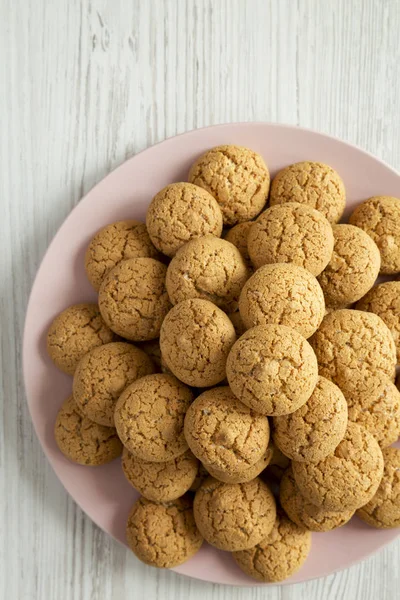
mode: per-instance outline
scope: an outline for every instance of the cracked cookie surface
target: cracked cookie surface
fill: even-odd
[[[249,254],[248,247],[248,238],[250,229],[253,224],[252,220],[247,222],[239,223],[227,231],[223,238],[228,241],[238,248],[247,266],[252,273],[253,267]]]
[[[222,482],[235,484],[240,483],[245,483],[252,480],[260,474],[269,464],[272,458],[273,452],[271,445],[269,445],[263,456],[253,465],[244,471],[240,468],[238,474],[232,469],[229,471],[222,470],[209,465],[207,467],[209,474],[216,479]]]

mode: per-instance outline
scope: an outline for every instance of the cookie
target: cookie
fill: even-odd
[[[248,237],[248,250],[252,263],[256,269],[266,264],[277,263],[291,263],[303,267],[315,276],[319,275],[326,267],[332,256],[334,241],[332,227],[322,213],[305,204],[293,202],[285,204],[272,206],[262,213],[251,227]]]
[[[346,200],[345,188],[342,180],[337,172],[329,166],[318,162],[306,161],[293,164],[279,171],[272,182],[270,196],[270,206],[291,202],[295,202],[308,205],[321,212],[331,224],[339,221],[344,211]]]
[[[269,464],[273,454],[272,447],[269,445],[263,456],[253,465],[244,471],[241,468],[237,474],[234,470],[227,471],[212,467],[211,465],[208,465],[208,473],[214,478],[222,482],[234,484],[245,483],[252,480],[258,476]]]
[[[280,486],[280,504],[291,521],[300,527],[316,532],[325,532],[342,526],[350,520],[354,514],[354,510],[349,510],[341,512],[329,511],[317,507],[307,500],[300,492],[293,476],[292,469],[288,468],[285,472],[282,478]]]
[[[163,323],[160,334],[160,343],[163,359],[170,370],[183,382],[194,387],[207,387],[215,385],[225,379],[226,361],[230,350],[236,339],[234,327],[226,314],[208,300],[194,299],[182,302],[175,306],[168,314]]]
[[[228,241],[238,248],[248,268],[252,271],[253,267],[249,254],[248,247],[248,238],[250,229],[254,223],[251,221],[246,222],[240,223],[228,230],[224,237],[224,239]]]
[[[283,514],[279,514],[272,530],[260,543],[249,549],[233,553],[233,558],[242,571],[254,579],[264,582],[276,582],[284,580],[298,571],[304,563],[311,549],[311,533],[306,529],[297,525],[291,521]]]
[[[240,314],[239,310],[237,309],[236,311],[228,313],[228,316],[232,323],[234,327],[237,337],[239,337],[245,333],[246,329],[246,328]]]
[[[193,492],[197,491],[204,481],[209,477],[209,473],[201,462],[199,462],[198,470],[195,479],[192,484],[189,491]]]
[[[220,237],[222,233],[223,223],[222,212],[215,198],[203,188],[186,182],[179,182],[170,184],[157,193],[150,204],[147,212],[146,223],[149,235],[155,247],[164,254],[170,257],[174,256],[179,248],[192,239],[210,234]]]
[[[93,421],[101,425],[114,426],[114,412],[116,403],[123,390],[137,379],[154,372],[153,364],[145,353],[131,344],[120,342],[115,342],[95,348],[86,354],[80,361],[74,374],[73,387],[74,400],[84,414]]]
[[[198,396],[187,410],[184,426],[184,431],[187,442],[194,455],[202,461],[208,471],[209,466],[230,473],[238,474],[244,472],[262,458],[267,449],[270,433],[268,420],[261,415],[257,414],[235,398],[229,388],[225,386],[211,389]]]
[[[400,527],[400,448],[389,447],[383,450],[384,466],[384,474],[378,489],[376,493],[370,501],[357,511],[357,515],[364,521],[373,527],[380,528],[387,528]]]
[[[265,480],[275,480],[280,482],[286,469],[289,467],[291,462],[289,458],[285,456],[273,442],[273,440],[271,440],[269,445],[272,450],[272,456],[269,464],[263,474]]]
[[[183,432],[184,416],[192,400],[192,391],[170,374],[154,374],[143,377],[132,384],[123,392],[117,403],[114,416],[116,429],[123,444],[137,459],[153,462],[167,462],[183,454],[188,448]]]
[[[275,445],[290,459],[302,462],[318,462],[333,452],[345,435],[348,418],[347,402],[341,390],[333,383],[323,377],[319,377],[316,385],[308,401],[300,408],[289,415],[274,417],[273,422],[273,437]]]
[[[252,409],[262,414],[271,416],[288,414],[297,410],[310,398],[318,379],[318,366],[315,353],[305,338],[295,330],[283,325],[259,325],[248,330],[233,346],[228,357],[226,371],[229,384],[235,396]]]
[[[54,434],[56,443],[60,450],[68,459],[81,465],[94,466],[102,465],[110,462],[122,454],[122,445],[117,435],[115,428],[99,425],[82,416],[77,409],[72,394],[63,403],[58,413],[55,424]]]
[[[375,196],[357,206],[350,217],[349,222],[365,231],[374,241],[378,246],[381,256],[381,273],[386,274],[394,274],[400,272],[400,199],[389,196]]]
[[[103,319],[112,330],[127,339],[134,341],[142,341],[158,338],[162,322],[171,307],[165,285],[166,266],[157,260],[150,258],[139,258],[124,261],[110,271],[102,282],[99,293],[99,306]]]
[[[291,327],[308,339],[318,328],[325,313],[325,306],[323,292],[315,277],[305,269],[295,265],[282,263],[261,266],[246,282],[240,295],[239,308],[241,317],[247,329],[257,325],[276,324]]]
[[[343,385],[354,376],[362,377],[368,373],[385,374],[393,380],[395,372],[396,358],[395,345],[389,329],[377,315],[360,311],[347,309],[340,309],[332,312],[325,316],[318,330],[310,340],[316,354],[318,361],[320,375],[333,381],[342,389]]]
[[[161,372],[161,351],[158,337],[157,339],[150,340],[143,342],[137,344],[137,347],[144,351],[151,360],[157,372]]]
[[[250,274],[238,249],[230,242],[209,235],[192,240],[183,246],[176,254],[169,264],[166,279],[166,287],[171,301],[174,305],[187,299],[199,298],[210,301],[225,310],[235,310],[242,287],[247,280]]]
[[[356,309],[374,313],[378,315],[383,320],[390,330],[396,345],[397,357],[397,363],[400,363],[400,281],[389,281],[380,284],[372,288],[356,305]]]
[[[138,499],[131,509],[127,522],[126,535],[129,547],[142,562],[155,567],[164,568],[171,568],[185,562],[199,550],[203,542],[203,538],[197,528],[194,520],[191,500],[187,495],[170,502],[156,503],[142,497]]]
[[[73,374],[81,358],[92,349],[115,340],[116,336],[106,324],[103,319],[96,304],[83,303],[71,306],[60,313],[52,322],[47,333],[47,351],[51,359],[59,369],[68,374]]]
[[[145,257],[152,258],[158,258],[158,253],[151,241],[145,224],[134,220],[127,220],[113,223],[101,229],[92,239],[87,249],[85,257],[85,268],[88,279],[96,291],[98,291],[103,280],[107,273],[121,262],[128,259]]]
[[[333,225],[333,232],[335,241],[333,253],[329,263],[323,272],[319,275],[318,279],[324,294],[327,306],[340,307],[354,303],[370,290],[379,274],[380,264],[380,256],[378,248],[373,240],[362,230],[349,224]]]
[[[363,427],[350,421],[345,436],[333,453],[318,463],[292,462],[293,475],[300,492],[305,498],[318,507],[328,511],[341,511],[354,510],[366,504],[374,495],[377,490],[383,474],[383,459],[382,452],[375,438]]]
[[[227,484],[210,477],[204,482],[196,493],[193,506],[194,516],[198,529],[208,543],[220,549],[228,551],[237,551],[253,547],[267,536],[274,525],[276,517],[276,506],[274,498],[267,485],[258,478],[243,484]]]
[[[191,167],[188,178],[190,182],[203,188],[213,195],[219,204],[223,214],[224,224],[231,225],[251,220],[261,212],[267,200],[270,183],[270,177],[268,169],[262,157],[251,149],[233,145],[223,145],[212,148],[199,157]]]

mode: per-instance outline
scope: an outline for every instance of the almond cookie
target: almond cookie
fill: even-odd
[[[258,476],[269,464],[273,454],[272,446],[269,445],[264,455],[253,465],[244,471],[241,468],[237,474],[234,470],[228,471],[222,470],[208,465],[208,471],[211,476],[220,481],[233,484],[245,483],[252,480]]]
[[[210,477],[204,482],[196,493],[193,506],[194,517],[198,528],[207,542],[220,549],[228,551],[236,551],[250,548],[265,538],[270,532],[275,522],[276,516],[276,506],[274,498],[267,485],[258,478],[243,484],[227,484]]]
[[[400,527],[400,448],[389,447],[383,450],[384,466],[384,474],[378,489],[376,493],[370,501],[357,511],[357,515],[364,521],[370,525],[377,528],[389,528]]]
[[[240,293],[250,274],[238,249],[229,242],[209,235],[192,240],[183,246],[176,254],[168,266],[166,281],[166,286],[170,299],[173,304],[189,299],[198,298],[209,300],[223,309],[235,310]]]
[[[160,343],[163,360],[174,375],[187,384],[196,387],[207,387],[215,385],[225,379],[226,361],[230,350],[236,339],[234,327],[226,314],[208,300],[192,299],[178,304],[169,312],[162,325],[160,336]]]
[[[227,361],[226,371],[229,384],[234,394],[245,404],[254,410],[262,414],[271,416],[288,414],[295,411],[308,401],[315,387],[318,377],[318,366],[315,354],[307,340],[295,330],[281,325],[259,325],[248,330],[233,346]]]
[[[222,233],[223,223],[222,212],[215,198],[201,187],[185,182],[171,184],[162,189],[153,199],[147,211],[146,222],[149,235],[155,247],[169,257],[173,257],[179,248],[192,239],[210,234],[220,237]]]
[[[246,222],[240,223],[228,230],[224,237],[224,239],[228,241],[238,248],[248,268],[252,271],[253,267],[249,254],[248,249],[248,238],[250,229],[254,223],[251,221]]]
[[[246,406],[236,399],[228,387],[218,387],[207,391],[197,397],[188,409],[185,419],[184,431],[187,442],[192,451],[204,464],[208,471],[208,465],[217,469],[234,474],[244,472],[262,458],[266,451],[268,445],[270,433],[268,420],[264,417],[255,413]]]
[[[141,561],[149,565],[160,568],[170,568],[185,562],[199,550],[203,542],[203,538],[197,528],[194,519],[191,499],[187,495],[169,502],[156,503],[142,497],[138,499],[132,508],[128,518],[126,531],[127,541],[130,548]]]
[[[57,316],[50,325],[47,335],[47,351],[50,357],[59,369],[68,374],[73,374],[81,358],[92,349],[115,340],[116,336],[105,323],[96,304],[83,303],[68,307]]]
[[[114,418],[118,434],[125,447],[137,458],[152,462],[167,462],[183,454],[188,448],[183,432],[184,416],[193,398],[192,391],[174,377],[166,374],[154,374],[143,377],[132,384],[122,393],[116,405]]]
[[[386,374],[393,380],[395,372],[396,358],[395,345],[389,329],[377,315],[360,311],[347,309],[340,309],[326,315],[319,329],[311,339],[310,342],[317,356],[320,374],[335,383],[342,389],[345,382],[356,376],[363,376],[368,373]]]
[[[127,339],[134,341],[142,341],[158,338],[162,322],[171,307],[165,286],[166,266],[157,260],[150,258],[139,258],[124,261],[110,271],[101,284],[99,295],[99,307],[104,320],[112,330]]]
[[[293,164],[278,172],[271,185],[270,206],[292,202],[296,202],[308,205],[320,211],[331,224],[339,221],[345,208],[346,198],[344,184],[337,172],[327,165],[317,162],[306,161]]]
[[[273,417],[273,438],[276,445],[284,454],[293,460],[301,462],[318,462],[333,452],[343,438],[347,429],[348,412],[346,399],[340,389],[334,383],[320,376],[308,401],[300,408],[291,414],[283,416]]]
[[[378,285],[372,288],[356,305],[357,309],[377,314],[387,325],[391,332],[396,345],[397,355],[397,362],[400,363],[400,281],[390,281]]]
[[[106,464],[121,455],[122,451],[122,445],[117,435],[115,428],[99,425],[82,416],[77,409],[72,395],[65,400],[58,413],[56,420],[54,432],[56,443],[60,450],[68,459],[81,465],[96,466]]]
[[[357,424],[349,422],[345,436],[333,453],[318,463],[308,463],[293,461],[292,466],[294,478],[301,494],[316,506],[329,511],[341,511],[354,510],[366,504],[374,495],[377,490],[383,474],[383,459],[382,452],[375,438],[363,427]]]
[[[311,549],[311,533],[306,529],[295,524],[282,514],[278,514],[275,524],[271,532],[262,541],[252,548],[233,553],[233,558],[242,571],[252,578],[264,582],[276,582],[284,580],[298,571],[304,563]]]
[[[400,199],[388,196],[375,196],[364,202],[357,207],[349,218],[350,223],[362,229],[374,240],[378,247],[381,255],[381,273],[386,274],[392,274],[400,272]]]
[[[290,519],[299,526],[315,532],[325,532],[342,526],[349,521],[354,514],[354,510],[350,510],[342,512],[327,511],[314,505],[301,495],[293,476],[292,469],[288,468],[284,474],[280,486],[280,502],[282,507]]]
[[[265,265],[258,269],[245,284],[240,295],[239,304],[240,315],[246,327],[250,328],[256,325],[276,324],[291,327],[308,339],[318,328],[325,313],[325,306],[323,293],[316,279],[310,272],[299,266],[288,264],[279,263],[277,264]]]
[[[113,223],[101,229],[94,237],[91,241],[86,252],[85,261],[85,268],[88,279],[96,291],[98,291],[103,280],[107,273],[122,261],[133,258],[140,258],[145,257],[154,258],[158,257],[157,249],[153,246],[146,228],[146,224],[133,220],[126,220]]]
[[[270,177],[268,169],[262,157],[251,149],[233,145],[221,145],[213,148],[201,155],[191,167],[188,178],[190,182],[203,188],[214,196],[221,208],[225,225],[231,225],[250,220],[259,214],[263,208],[267,200],[270,183]]]
[[[256,222],[252,224],[248,238],[248,252],[256,269],[266,264],[277,263],[291,263],[305,268],[315,276],[319,275],[326,267],[332,256],[334,241],[332,227],[322,213],[307,205],[293,202],[285,204],[272,206],[260,215]]]

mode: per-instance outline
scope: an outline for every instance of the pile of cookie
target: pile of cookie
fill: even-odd
[[[261,581],[279,581],[299,570],[311,549],[311,531],[327,531],[345,524],[355,513],[368,524],[380,528],[400,526],[400,450],[391,446],[400,435],[400,392],[395,383],[395,368],[400,359],[400,280],[375,284],[380,273],[390,277],[400,273],[400,200],[383,195],[363,201],[351,215],[349,224],[338,224],[345,207],[345,189],[339,174],[323,163],[301,162],[282,169],[272,181],[263,158],[251,149],[224,145],[207,151],[191,166],[189,182],[171,183],[152,199],[145,223],[126,221],[110,224],[97,233],[87,248],[85,267],[89,280],[98,293],[98,304],[80,304],[68,308],[51,323],[47,338],[49,355],[60,369],[73,376],[73,393],[60,408],[55,427],[56,443],[67,458],[83,465],[101,465],[122,455],[123,474],[141,495],[131,510],[127,524],[127,543],[142,561],[158,567],[171,567],[186,561],[198,551],[204,541],[231,553],[238,566],[247,574]]]

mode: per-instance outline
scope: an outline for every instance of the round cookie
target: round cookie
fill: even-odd
[[[192,240],[180,248],[168,266],[166,281],[166,286],[171,301],[174,305],[187,299],[199,298],[208,300],[220,307],[230,311],[235,310],[240,293],[250,274],[239,250],[230,242],[209,235]]]
[[[375,242],[379,249],[381,256],[381,273],[386,274],[392,274],[400,272],[400,199],[389,196],[375,196],[357,206],[350,217],[349,222],[365,231]]]
[[[348,418],[347,402],[341,390],[333,383],[323,377],[319,377],[316,385],[308,401],[300,408],[289,415],[274,417],[273,422],[273,438],[276,445],[283,453],[291,459],[301,462],[318,462],[333,452],[345,435]]]
[[[264,417],[255,413],[235,398],[228,386],[210,389],[198,396],[187,410],[184,426],[184,431],[187,442],[192,451],[204,464],[207,470],[210,466],[223,471],[237,475],[244,472],[262,458],[267,449],[270,435],[269,421]]]
[[[209,473],[201,462],[199,462],[198,471],[195,479],[191,486],[189,491],[194,492],[196,492],[205,480],[209,477]]]
[[[121,394],[115,409],[115,424],[119,437],[126,448],[137,458],[152,462],[167,462],[183,454],[188,448],[183,432],[184,416],[192,400],[192,391],[174,377],[166,374],[154,374],[143,377],[132,384]]]
[[[240,315],[239,309],[235,311],[227,314],[232,323],[234,327],[237,337],[239,337],[245,333],[246,329],[246,328]]]
[[[279,171],[272,182],[270,196],[270,206],[291,202],[295,202],[308,205],[320,211],[331,224],[339,221],[345,208],[346,196],[343,182],[338,173],[329,166],[318,162],[306,161],[293,164]]]
[[[134,341],[143,341],[158,338],[162,322],[171,307],[165,286],[166,266],[153,258],[139,258],[124,261],[109,272],[102,282],[99,293],[99,308],[104,320],[112,330],[127,339]]]
[[[156,372],[161,372],[161,351],[158,337],[157,339],[150,340],[137,344],[137,347],[144,351],[151,360],[153,364],[156,369]]]
[[[50,357],[59,369],[68,374],[73,374],[81,358],[92,349],[115,340],[116,336],[105,323],[96,304],[83,303],[71,306],[64,310],[52,321],[47,334],[47,351]]]
[[[280,503],[289,518],[300,527],[303,527],[310,531],[321,532],[329,531],[342,526],[349,521],[354,514],[354,510],[350,510],[342,512],[328,511],[317,507],[302,496],[294,479],[292,469],[290,468],[285,471],[280,484]]]
[[[96,291],[98,291],[103,280],[107,273],[121,262],[128,259],[145,257],[154,258],[158,258],[158,253],[151,241],[145,224],[134,220],[126,220],[113,223],[101,229],[92,239],[87,249],[85,257],[85,268],[88,279]]]
[[[191,167],[188,178],[190,182],[203,188],[213,195],[219,204],[223,214],[224,224],[231,225],[251,220],[261,212],[267,200],[270,183],[270,175],[266,164],[261,156],[248,148],[232,145],[223,145],[212,148],[199,157]]]
[[[266,264],[277,263],[291,263],[303,267],[315,276],[319,275],[325,268],[331,259],[334,243],[332,227],[322,213],[307,205],[293,202],[281,205],[272,206],[262,213],[251,227],[248,237],[248,252],[256,269]]]
[[[224,239],[228,241],[238,248],[248,268],[252,271],[253,267],[249,254],[248,249],[248,238],[250,229],[254,223],[251,220],[246,222],[240,223],[228,230],[224,237]]]
[[[325,306],[323,292],[315,277],[304,268],[290,264],[279,263],[263,266],[256,271],[245,284],[240,295],[239,308],[241,317],[247,329],[257,325],[276,324],[291,327],[308,339],[318,328],[325,313]]]
[[[227,378],[232,391],[239,400],[254,410],[262,414],[272,416],[288,414],[297,410],[310,398],[318,379],[318,366],[316,357],[312,348],[305,338],[295,330],[282,325],[259,325],[248,330],[233,346],[229,354],[226,367]]]
[[[244,471],[240,468],[238,473],[235,473],[234,470],[226,471],[208,465],[208,473],[214,478],[222,482],[234,484],[245,483],[252,480],[258,476],[269,464],[273,454],[273,451],[271,445],[269,445],[264,455],[253,465]]]
[[[268,480],[272,479],[273,480],[281,481],[284,473],[289,466],[291,462],[289,458],[285,456],[273,442],[273,440],[270,441],[270,446],[272,449],[272,456],[269,464],[264,473],[266,479]]]
[[[183,563],[195,554],[201,547],[203,539],[197,528],[194,520],[191,500],[187,495],[170,502],[156,503],[142,497],[138,499],[131,509],[127,523],[126,536],[129,547],[142,562],[160,568],[170,568]]]
[[[250,577],[263,582],[276,582],[284,580],[298,571],[304,563],[311,549],[311,533],[306,529],[295,524],[282,514],[278,514],[275,524],[271,532],[258,544],[250,549],[233,553],[233,557],[237,565]]]
[[[372,288],[356,305],[357,309],[377,314],[387,325],[391,332],[396,345],[397,355],[397,363],[400,363],[400,281],[390,281],[380,284]]]
[[[211,234],[218,237],[222,234],[223,223],[222,212],[215,198],[201,187],[185,182],[170,184],[157,193],[150,204],[147,212],[146,223],[149,235],[155,247],[164,254],[170,257],[174,256],[178,249],[191,239]]]
[[[375,438],[363,427],[357,424],[349,422],[345,436],[333,453],[318,463],[292,462],[293,475],[300,492],[305,498],[317,506],[328,511],[341,511],[354,510],[366,504],[374,495],[382,478],[383,470],[383,459],[382,452]]]
[[[82,416],[77,409],[72,394],[63,403],[58,413],[55,424],[54,434],[56,443],[60,450],[68,459],[81,465],[94,466],[102,465],[110,462],[122,454],[122,445],[117,435],[115,428],[107,427],[97,424]]]
[[[384,472],[383,477],[376,493],[370,501],[357,511],[357,515],[364,521],[373,527],[380,528],[387,528],[400,527],[400,448],[389,447],[383,450],[384,466]]]
[[[163,360],[174,375],[187,384],[196,387],[207,387],[215,385],[225,379],[227,357],[232,346],[236,339],[234,327],[226,314],[209,301],[200,299],[186,300],[173,307],[166,317],[162,325],[160,335],[160,344]]]
[[[318,330],[310,340],[316,354],[318,361],[320,375],[330,379],[342,389],[345,382],[356,376],[362,377],[367,373],[385,374],[393,380],[395,372],[396,354],[394,342],[389,330],[382,320],[376,315],[360,311],[347,309],[340,309],[332,312],[325,316]]]
[[[378,248],[372,239],[359,228],[347,224],[333,225],[333,232],[335,241],[333,253],[329,263],[323,272],[319,275],[318,279],[324,294],[327,306],[340,307],[354,303],[362,297],[373,285],[379,273],[380,265],[380,256]]]
[[[84,414],[93,421],[102,425],[114,426],[114,412],[116,403],[120,395],[125,388],[139,378],[154,372],[153,364],[145,353],[131,344],[120,342],[115,342],[95,348],[86,354],[78,364],[74,375],[73,386],[74,400]]]
[[[273,495],[265,483],[258,478],[242,484],[227,484],[210,477],[204,482],[196,493],[193,506],[194,516],[198,529],[208,543],[220,549],[228,551],[236,551],[251,548],[265,538],[270,532],[275,522],[276,516],[276,505]]]

